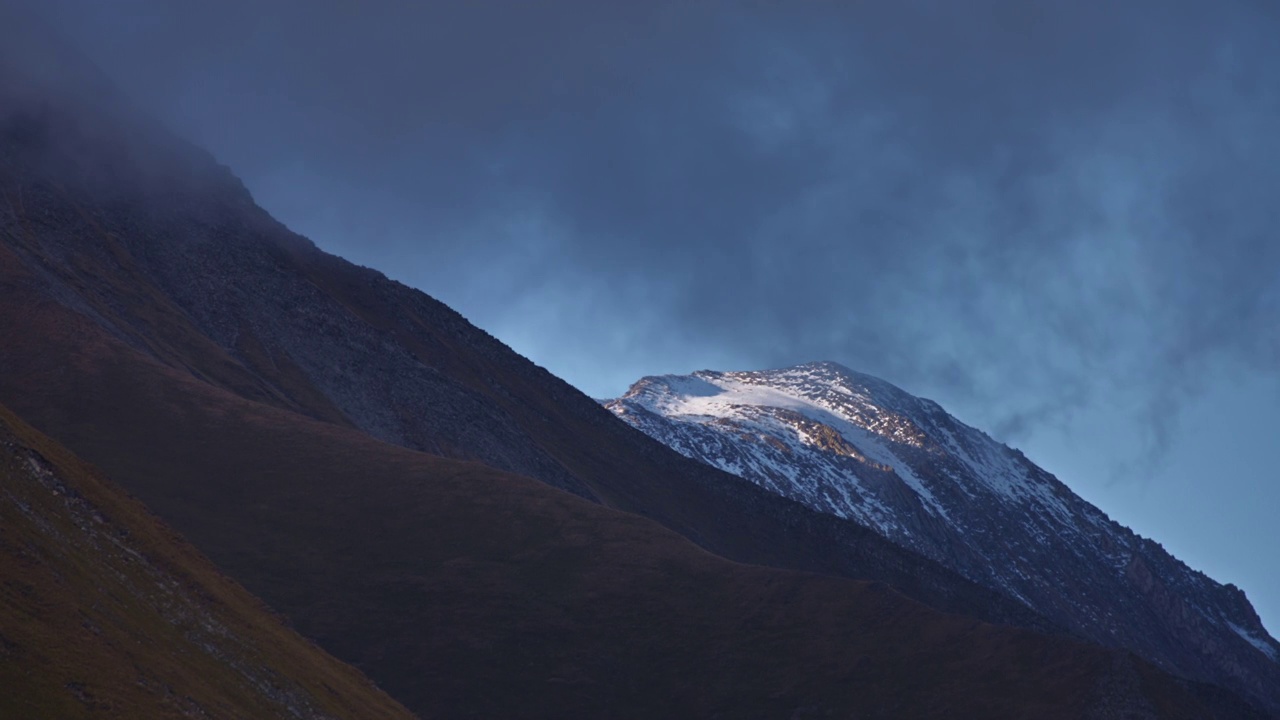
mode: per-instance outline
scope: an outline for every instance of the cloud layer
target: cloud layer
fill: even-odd
[[[984,420],[1009,439],[1102,393],[1119,392],[1151,420],[1151,440],[1209,366],[1277,367],[1280,248],[1275,236],[1280,179],[1280,99],[1271,79],[1280,68],[1280,22],[1268,4],[1175,2],[1071,3],[1004,1],[833,4],[514,2],[462,3],[234,2],[217,4],[131,0],[124,9],[78,0],[56,0],[48,11],[135,94],[237,167],[268,205],[327,247],[387,270],[444,298],[597,394],[616,393],[638,372],[712,363],[762,367],[827,357],[984,410]]]

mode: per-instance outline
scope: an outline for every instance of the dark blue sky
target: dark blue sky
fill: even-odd
[[[755,369],[826,358],[889,379],[1022,449],[1091,501],[1221,581],[1242,585],[1273,630],[1280,628],[1280,373],[1280,12],[1272,2],[1161,0],[1062,2],[1015,0],[772,3],[264,0],[42,0],[43,11],[135,98],[233,167],[265,207],[324,248],[380,270],[446,301],[523,353],[597,397],[617,395],[641,375],[707,369]]]

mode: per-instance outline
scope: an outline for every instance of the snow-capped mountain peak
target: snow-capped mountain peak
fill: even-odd
[[[867,526],[889,539],[943,563],[978,582],[1018,600],[1070,630],[1095,641],[1128,648],[1188,677],[1259,688],[1257,677],[1280,679],[1280,644],[1268,636],[1242,593],[1187,567],[1155,543],[1112,521],[1022,454],[946,413],[936,402],[916,397],[889,383],[827,361],[774,370],[737,372],[711,371],[642,378],[623,397],[604,403],[615,415],[685,455],[720,468],[815,509]]]
[[[900,482],[927,514],[946,517],[948,511],[933,489],[941,481],[972,499],[993,492],[1012,500],[1026,500],[1042,511],[1066,518],[1065,489],[1050,476],[1029,476],[1025,471],[1026,459],[975,429],[956,422],[933,401],[917,398],[889,383],[826,361],[777,370],[753,372],[698,371],[688,376],[661,376],[641,379],[618,401],[607,404],[615,413],[638,426],[644,424],[644,414],[627,416],[639,410],[680,423],[699,437],[686,437],[680,451],[761,483],[784,495],[795,496],[789,485],[822,483],[809,472],[798,478],[799,458],[827,462],[826,493],[813,486],[808,503],[838,516],[856,519],[891,537],[910,531],[878,497],[903,491],[894,485]],[[698,425],[730,430],[739,438],[754,438],[765,445],[747,457],[717,446],[724,432],[708,435],[693,430]],[[911,461],[929,457],[938,462],[959,461],[968,471],[938,477],[916,474]]]

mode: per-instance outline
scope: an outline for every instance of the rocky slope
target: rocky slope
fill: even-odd
[[[1132,650],[1184,676],[1222,683],[1280,711],[1280,645],[1267,634],[1243,592],[1188,568],[1157,544],[1119,525],[1017,451],[956,420],[935,403],[911,395],[887,383],[829,362],[760,372],[707,372],[641,379],[621,398],[606,404],[615,415],[685,455],[733,473],[819,511],[854,522],[944,564],[971,579],[1018,600],[1066,628],[1095,641]]]
[[[360,675],[288,629],[257,600],[226,577],[137,503],[0,406],[0,689],[0,718],[174,718],[243,717],[317,720],[324,718],[408,718],[413,717]]]

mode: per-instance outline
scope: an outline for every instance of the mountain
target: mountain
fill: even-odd
[[[1127,654],[930,610],[879,584],[732,563],[710,554],[649,520],[607,508],[551,486],[475,463],[444,459],[385,443],[358,430],[245,398],[159,361],[103,331],[90,314],[70,311],[28,271],[56,265],[22,262],[0,244],[0,297],[4,298],[3,392],[86,453],[113,468],[212,558],[329,651],[361,668],[423,717],[798,716],[942,717],[957,712],[974,717],[1212,717],[1204,696]]]
[[[1105,645],[1127,648],[1179,675],[1229,686],[1274,709],[1280,709],[1280,645],[1268,635],[1243,592],[1189,568],[1156,544],[1119,525],[1016,450],[957,420],[932,401],[917,398],[886,382],[831,363],[816,363],[760,372],[697,372],[688,376],[644,377],[619,399],[605,403],[615,415],[681,453],[737,475],[816,510],[854,523],[946,565],[972,580],[1015,599],[1076,634]]]
[[[843,524],[668,450],[614,418],[582,393],[521,357],[441,303],[417,291],[326,253],[278,223],[257,205],[238,179],[204,152],[155,127],[107,90],[90,91],[92,71],[67,69],[45,90],[39,82],[5,101],[10,111],[0,117],[2,280],[8,283],[1,322],[10,341],[0,348],[0,391],[24,416],[106,470],[166,516],[171,498],[146,493],[137,478],[151,443],[106,416],[89,422],[89,399],[112,391],[96,385],[72,389],[89,364],[49,363],[48,358],[97,357],[111,348],[126,347],[152,371],[170,370],[238,398],[358,431],[395,445],[527,476],[607,506],[648,517],[732,560],[887,582],[929,605],[986,620],[1054,631],[1054,626],[1022,606],[863,529]],[[112,98],[103,112],[85,104],[94,97]]]
[[[361,676],[288,629],[255,598],[219,572],[171,530],[87,466],[0,406],[0,689],[0,718],[88,718],[237,717],[314,719],[327,718],[410,718],[410,714]]]
[[[128,109],[60,54],[68,69],[0,98],[0,401],[122,484],[228,573],[333,655],[354,665],[423,717],[824,717],[1249,717],[1249,711],[1220,689],[1177,679],[1128,653],[1069,638],[1026,607],[877,535],[680,455],[645,436],[426,295],[324,253],[268,216],[227,168]],[[3,71],[22,76],[21,62]]]

